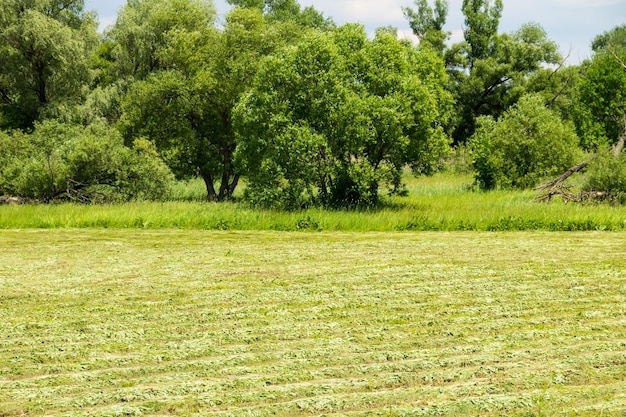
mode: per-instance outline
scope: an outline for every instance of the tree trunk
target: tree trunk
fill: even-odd
[[[240,180],[240,176],[239,174],[235,174],[229,186],[228,191],[228,197],[229,199],[232,198],[234,192],[238,184],[239,178]]]
[[[208,201],[216,201],[217,199],[217,194],[215,190],[213,179],[211,175],[209,174],[201,174],[202,177],[205,183],[206,188],[207,192],[207,197]]]
[[[240,176],[237,174],[233,174],[226,170],[223,173],[219,193],[216,200],[223,201],[230,200],[238,183]]]

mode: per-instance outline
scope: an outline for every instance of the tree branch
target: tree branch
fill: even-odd
[[[0,89],[0,96],[6,105],[13,105],[13,102],[9,96],[4,89]]]
[[[589,159],[570,168],[564,173],[556,179],[544,184],[533,189],[537,191],[549,188],[553,189],[572,175],[577,172],[585,168],[589,163],[598,158],[599,154],[595,154]]]
[[[617,55],[613,50],[609,49],[608,50],[610,53],[624,69],[626,69],[626,65]]]

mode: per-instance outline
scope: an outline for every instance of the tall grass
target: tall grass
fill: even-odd
[[[568,231],[573,230],[626,230],[626,208],[606,205],[581,205],[556,201],[548,204],[532,202],[533,191],[498,191],[484,192],[471,190],[472,176],[446,173],[426,178],[407,178],[409,196],[386,198],[383,208],[361,211],[310,209],[292,212],[253,209],[242,203],[209,203],[205,201],[201,182],[182,184],[176,194],[179,201],[161,202],[136,202],[114,205],[86,205],[72,204],[0,206],[0,228],[144,228],[148,229],[169,228],[213,230],[260,230],[401,231],[409,230],[436,231],[476,230],[481,231],[538,230]]]

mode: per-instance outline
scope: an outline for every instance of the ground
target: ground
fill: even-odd
[[[516,232],[512,233],[446,232],[347,233],[343,232],[254,232],[155,230],[58,229],[54,230],[0,230],[0,416],[119,415],[379,415],[394,416],[455,415],[459,416],[540,415],[623,416],[626,412],[626,235],[622,232]]]

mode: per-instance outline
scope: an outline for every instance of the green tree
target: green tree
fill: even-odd
[[[449,8],[448,0],[435,0],[434,8],[429,5],[427,0],[413,0],[417,10],[407,7],[403,7],[404,14],[408,21],[413,32],[419,39],[421,43],[425,43],[430,45],[442,54],[443,54],[446,47],[445,41],[449,38],[449,33],[444,30]]]
[[[122,115],[119,125],[128,143],[139,137],[147,137],[154,142],[165,160],[179,178],[199,175],[204,180],[209,200],[230,200],[241,176],[233,164],[234,153],[237,145],[232,126],[232,111],[242,94],[247,91],[256,73],[260,60],[286,42],[281,29],[266,22],[259,10],[235,8],[227,15],[225,25],[221,31],[209,26],[193,31],[179,30],[170,34],[167,48],[163,50],[161,62],[169,69],[155,72],[133,86],[122,103]]]
[[[617,156],[609,152],[604,152],[594,160],[590,162],[588,169],[588,173],[582,188],[584,192],[591,192],[592,198],[607,201],[614,204],[626,204],[626,153],[620,152]]]
[[[234,115],[240,141],[238,156],[242,169],[248,177],[247,197],[257,204],[292,208],[318,203],[339,207],[377,204],[379,185],[387,185],[392,192],[401,192],[401,171],[406,164],[413,164],[416,171],[431,172],[447,148],[447,140],[438,124],[439,119],[449,105],[449,97],[443,89],[446,79],[442,61],[430,50],[419,51],[399,41],[387,31],[379,31],[374,40],[368,40],[362,26],[346,25],[326,34],[318,33],[310,34],[297,46],[264,60],[251,90],[239,104]]]
[[[297,0],[227,0],[228,3],[236,7],[254,9],[262,12],[265,16],[267,21],[271,23],[291,23],[299,27],[314,28],[322,30],[328,30],[335,26],[332,19],[324,17],[322,13],[318,11],[312,6],[308,6],[303,9]]]
[[[542,70],[543,63],[554,64],[560,62],[557,45],[547,39],[545,31],[537,24],[526,24],[511,35],[503,34],[496,39],[489,56],[485,58],[470,57],[468,61],[471,62],[469,72],[460,71],[455,74],[456,85],[454,89],[459,107],[454,134],[454,138],[458,143],[462,143],[473,134],[477,117],[485,115],[497,118],[533,86],[530,82],[533,76]]]
[[[545,32],[539,25],[532,23],[523,25],[520,29],[510,34],[498,34],[499,24],[503,9],[503,0],[463,0],[462,10],[465,20],[464,41],[447,48],[445,44],[448,35],[443,29],[448,9],[447,1],[436,0],[434,8],[430,7],[427,0],[415,0],[416,10],[405,8],[404,12],[414,32],[420,39],[420,44],[430,45],[443,54],[450,77],[449,90],[453,93],[457,106],[452,118],[446,128],[456,144],[464,144],[475,130],[477,117],[487,115],[497,118],[526,92],[538,92],[538,87],[542,85],[552,89],[551,105],[562,110],[573,87],[562,89],[560,85],[555,85],[556,81],[570,82],[572,78],[566,78],[565,71],[553,73],[545,68],[547,64],[562,64],[557,45],[548,39]]]
[[[34,132],[29,134],[18,131],[9,134],[0,132],[0,194],[17,196],[46,202],[61,199],[85,202],[136,199],[155,199],[164,197],[169,190],[172,176],[166,165],[159,159],[153,146],[145,140],[137,140],[132,148],[124,146],[122,138],[116,130],[104,125],[93,125],[86,127],[64,124],[52,120],[35,124]]]
[[[469,66],[470,70],[478,60],[489,58],[493,55],[496,44],[500,19],[502,14],[503,6],[502,0],[495,0],[495,4],[492,5],[490,0],[463,0],[462,11],[465,17],[465,23],[464,36],[466,44]]]
[[[573,120],[573,107],[575,103],[578,85],[581,78],[581,70],[580,66],[566,66],[564,62],[553,68],[542,68],[538,70],[528,78],[527,89],[530,93],[536,93],[542,95],[546,102],[547,107],[559,113],[563,120]]]
[[[89,57],[97,44],[96,23],[93,15],[84,11],[84,0],[63,0],[59,1],[45,0],[0,0],[0,128],[28,128],[43,115],[55,115],[57,107],[65,103],[79,100],[82,96],[83,88],[89,81]]]
[[[452,126],[455,143],[463,143],[473,134],[477,117],[485,115],[497,118],[524,94],[533,90],[532,80],[541,72],[545,64],[559,64],[562,59],[558,52],[558,46],[547,38],[545,31],[538,24],[526,24],[512,34],[490,35],[489,42],[471,44],[457,59],[457,63],[452,70],[453,87],[451,87],[459,107]],[[484,34],[476,38],[485,40],[489,37]]]
[[[482,189],[504,188],[529,188],[535,186],[542,179],[562,173],[576,162],[580,152],[577,146],[578,140],[573,126],[562,122],[558,115],[544,106],[543,98],[538,95],[525,95],[516,104],[506,111],[500,120],[496,121],[491,116],[483,116],[478,119],[478,126],[470,142],[473,155],[473,164],[476,171],[476,181]]]
[[[168,47],[168,42],[172,33],[179,31],[189,32],[202,31],[214,25],[216,18],[216,10],[211,0],[129,0],[127,4],[121,9],[114,25],[106,34],[105,47],[100,51],[103,57],[113,60],[113,70],[116,78],[129,77],[139,80],[146,78],[151,72],[168,68],[164,60],[164,52]]]
[[[581,64],[582,77],[578,86],[574,117],[583,148],[594,149],[616,143],[622,136],[626,135],[626,24],[597,37],[593,42],[594,52],[592,59]]]

